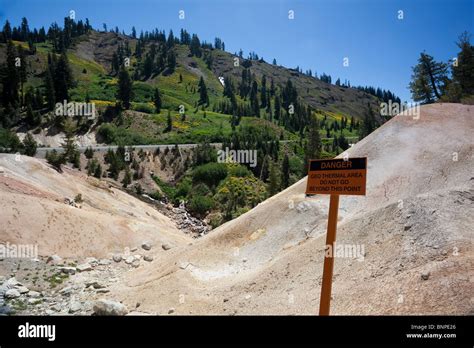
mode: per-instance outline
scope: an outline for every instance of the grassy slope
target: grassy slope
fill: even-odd
[[[147,81],[134,81],[134,96],[132,109],[148,113],[128,113],[124,124],[120,126],[123,134],[130,132],[137,132],[150,143],[155,142],[197,142],[205,137],[212,139],[222,134],[230,134],[231,130],[229,122],[230,116],[210,111],[205,112],[196,106],[199,96],[197,88],[200,77],[203,76],[208,90],[211,106],[223,99],[222,94],[223,88],[218,78],[231,70],[236,82],[241,73],[239,69],[229,69],[228,62],[233,63],[233,56],[226,52],[213,50],[214,59],[213,70],[208,69],[202,58],[190,57],[188,46],[176,45],[176,51],[178,64],[174,73],[166,76],[158,75]],[[117,46],[112,34],[102,35],[96,32],[89,37],[83,37],[77,40],[78,45],[68,51],[68,58],[77,84],[70,92],[71,100],[84,101],[88,95],[98,108],[114,104],[117,87],[117,78],[109,74],[110,69],[104,51],[113,52]],[[37,54],[27,57],[29,68],[29,77],[26,85],[41,86],[43,74],[47,61],[47,55],[53,50],[49,43],[37,44]],[[274,77],[276,85],[283,83],[295,73],[281,67],[254,61],[251,69],[258,79],[264,74]],[[242,124],[259,124],[273,127],[277,133],[283,131],[286,139],[297,139],[296,135],[287,132],[268,121],[252,117],[242,117]],[[293,79],[304,99],[309,100],[306,92],[317,80],[301,75]],[[320,112],[325,113],[329,121],[339,120],[343,116],[349,116],[345,108],[343,113],[333,105],[327,109],[321,108]],[[162,95],[163,108],[159,114],[154,113],[154,108],[151,102],[154,87],[158,87]],[[95,47],[101,46],[101,55],[84,56],[80,46],[85,43]],[[173,132],[164,133],[168,109],[173,118]],[[184,121],[178,111],[179,105],[184,105],[186,116]],[[355,137],[357,133],[346,130],[342,133],[347,137]],[[310,92],[319,97],[321,96],[319,85]],[[14,42],[27,50],[28,46],[26,42]],[[130,45],[133,52],[136,41],[132,40]],[[323,84],[325,88],[333,89],[338,87]],[[136,59],[132,58],[132,72]],[[321,130],[322,138],[326,137],[325,131]],[[349,93],[360,93],[349,88]],[[0,45],[0,53],[4,49],[4,45]]]

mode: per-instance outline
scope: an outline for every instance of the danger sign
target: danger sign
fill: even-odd
[[[314,160],[310,160],[307,183],[306,194],[360,195],[365,195],[366,191],[366,180],[367,158],[349,158],[347,159],[336,159]]]

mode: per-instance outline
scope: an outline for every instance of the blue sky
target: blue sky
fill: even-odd
[[[350,80],[352,85],[371,85],[390,89],[404,100],[410,100],[410,94],[407,88],[411,73],[411,67],[415,64],[420,52],[424,50],[439,60],[447,61],[455,56],[458,50],[455,42],[459,34],[466,30],[473,34],[473,0],[240,0],[40,0],[0,0],[0,21],[2,25],[6,18],[15,26],[19,24],[22,17],[27,17],[31,27],[49,26],[55,20],[62,26],[63,19],[73,9],[77,19],[89,18],[93,27],[102,29],[102,23],[107,23],[109,28],[117,26],[128,33],[133,25],[137,30],[172,29],[176,35],[181,27],[199,35],[201,39],[212,43],[216,35],[224,40],[227,51],[235,52],[242,48],[246,56],[249,51],[254,51],[270,63],[276,57],[278,64],[332,74],[333,81],[338,77]],[[185,20],[178,19],[179,10],[185,10]],[[349,67],[343,67],[343,57],[349,57]],[[288,10],[294,10],[294,20],[288,19]],[[399,9],[403,11],[403,20],[397,18]]]

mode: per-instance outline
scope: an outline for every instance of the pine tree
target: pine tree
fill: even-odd
[[[48,69],[46,70],[44,83],[45,87],[45,92],[48,110],[53,110],[55,105],[56,98],[55,93],[54,84],[50,68],[48,66]]]
[[[102,168],[100,164],[99,163],[95,169],[94,173],[94,177],[99,178],[101,178],[102,174]]]
[[[440,98],[444,91],[448,80],[447,75],[447,64],[440,62],[436,62],[433,57],[425,53],[421,53],[417,65],[412,68],[413,69],[412,80],[409,85],[412,95],[414,101],[420,101],[424,103],[430,103]]]
[[[262,77],[261,85],[262,83],[261,90],[261,103],[260,107],[262,108],[266,108],[267,106],[267,98],[266,81],[266,77],[264,74]]]
[[[461,91],[463,95],[474,95],[474,46],[470,42],[470,38],[469,33],[465,32],[461,34],[457,43],[458,47],[462,50],[458,53],[457,62],[457,67],[455,64],[452,69],[453,81],[459,84]]]
[[[369,104],[365,113],[363,119],[359,132],[359,138],[362,139],[371,133],[372,133],[375,128],[375,118],[374,113]]]
[[[258,99],[258,95],[257,97],[258,91],[258,86],[256,81],[253,81],[252,86],[250,92],[250,101],[253,115],[259,117],[260,117],[260,109]]]
[[[131,104],[131,100],[133,96],[133,90],[132,92],[133,83],[127,70],[123,64],[120,69],[118,80],[118,87],[117,98],[121,104],[122,108],[128,110]]]
[[[162,105],[162,103],[160,93],[158,88],[155,88],[154,91],[153,101],[155,106],[155,111],[156,113],[160,113]]]
[[[176,65],[176,56],[173,50],[171,50],[168,52],[167,59],[167,66],[169,70],[170,68],[170,73],[172,73],[175,71]]]
[[[201,75],[198,87],[200,96],[199,100],[198,105],[204,105],[208,106],[209,104],[209,99],[207,91],[207,88],[204,81],[203,77]]]
[[[171,115],[170,110],[168,110],[167,117],[167,126],[165,130],[165,132],[170,132],[172,129],[172,119]]]
[[[308,173],[309,159],[316,159],[320,158],[321,150],[322,147],[321,142],[319,130],[319,122],[315,116],[310,115],[308,128],[307,140],[305,148],[304,167],[304,173]]]
[[[71,118],[66,118],[64,125],[64,129],[65,139],[62,145],[64,151],[62,155],[66,161],[68,161],[72,163],[77,164],[79,152],[75,143],[75,133],[76,129]]]
[[[268,190],[269,193],[271,197],[277,193],[278,193],[278,170],[276,164],[273,162],[271,162],[270,167],[269,176],[268,181],[269,179]]]
[[[282,189],[284,189],[288,187],[289,185],[289,158],[287,153],[285,153],[285,154],[282,165],[282,180],[281,178]]]
[[[121,183],[122,183],[124,188],[131,184],[132,180],[131,172],[130,171],[128,167],[127,167],[125,171],[125,174],[123,179]]]
[[[13,44],[11,40],[7,41],[6,61],[6,65],[5,72],[4,76],[2,80],[3,90],[3,104],[6,108],[9,104],[14,107],[18,104],[19,100],[18,89],[19,89],[20,77],[18,71],[15,64],[16,60],[16,55],[15,50]]]
[[[56,99],[57,102],[62,102],[69,99],[68,89],[72,87],[74,83],[72,72],[69,63],[66,53],[62,53],[57,63],[54,67],[53,79]]]
[[[37,151],[37,144],[32,135],[28,132],[25,137],[23,141],[24,153],[28,156],[34,157]]]

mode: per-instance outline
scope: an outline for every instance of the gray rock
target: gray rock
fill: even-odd
[[[152,246],[149,242],[145,242],[143,243],[142,243],[141,247],[145,250],[151,250]]]
[[[103,259],[99,260],[98,264],[102,266],[110,265],[111,264],[111,260],[107,259]]]
[[[110,290],[105,288],[101,288],[99,289],[98,290],[97,288],[96,293],[100,294],[98,293],[106,293],[110,292]]]
[[[70,303],[69,309],[69,313],[72,313],[70,314],[80,311],[82,308],[82,306],[80,302],[74,301]]]
[[[76,268],[74,267],[60,267],[59,269],[62,273],[66,274],[73,275],[76,273]]]
[[[121,262],[122,260],[122,255],[118,254],[114,254],[116,255],[113,255],[113,261],[117,262]]]
[[[424,280],[428,280],[430,275],[430,272],[428,271],[426,271],[421,274],[421,279]]]
[[[96,258],[92,257],[88,257],[87,259],[86,257],[85,263],[87,263],[92,267],[94,267],[98,265],[98,260]]]
[[[12,299],[17,298],[21,296],[21,293],[16,289],[8,289],[5,293],[5,298],[10,299]]]
[[[162,245],[162,249],[165,250],[170,250],[173,246],[171,244],[167,243],[163,243]]]
[[[41,293],[36,291],[29,291],[28,296],[31,298],[37,298],[41,297]]]
[[[138,250],[138,248],[136,247],[133,248],[129,251],[134,252]]]
[[[29,292],[29,289],[27,287],[23,286],[19,286],[15,288],[19,291],[20,294],[25,294]]]
[[[121,303],[115,301],[102,299],[97,301],[96,301],[93,306],[93,311],[95,315],[108,316],[122,316],[127,314],[128,312],[126,306]]]
[[[133,264],[131,263],[135,260],[134,256],[129,256],[125,259],[125,263],[129,264]]]
[[[41,299],[33,298],[29,298],[27,302],[29,303],[27,304],[36,305],[42,303]]]
[[[60,256],[56,255],[53,255],[49,256],[46,262],[49,263],[56,264],[61,262],[62,260],[62,258]]]
[[[12,277],[8,279],[4,285],[8,288],[10,289],[14,287],[21,286],[23,284],[18,281],[17,281],[15,277]]]
[[[69,287],[66,287],[60,290],[59,293],[62,295],[67,296],[71,294],[73,289],[71,286],[67,286]]]
[[[175,311],[175,309],[173,308],[171,308],[168,310],[168,314],[173,314]]]
[[[144,257],[144,261],[150,262],[153,261],[153,256],[149,255],[145,255]]]
[[[405,225],[404,227],[404,231],[406,231],[410,230],[412,226],[410,225]]]
[[[135,269],[136,268],[140,266],[140,260],[134,259],[133,263],[132,261],[132,265]]]
[[[92,270],[92,266],[88,263],[85,263],[77,266],[77,270],[80,272],[90,271]]]

